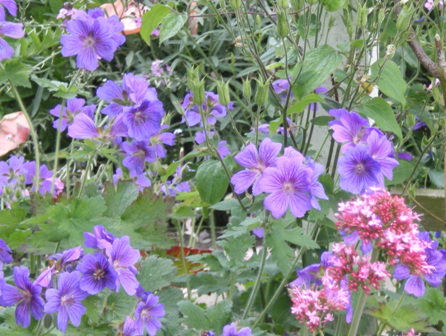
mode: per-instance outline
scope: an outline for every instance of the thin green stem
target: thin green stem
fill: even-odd
[[[20,107],[20,108],[24,115],[26,119],[29,126],[32,139],[33,143],[35,159],[35,174],[33,184],[33,189],[36,193],[38,191],[40,176],[40,154],[38,140],[38,136],[31,119],[23,102],[19,93],[12,82],[10,81],[11,90],[12,90]]]
[[[180,253],[182,264],[183,270],[186,275],[187,273],[187,269],[185,256],[184,251],[184,241],[183,230],[179,222],[180,221],[175,221],[177,228],[178,233],[180,242]],[[189,281],[187,281],[187,294],[189,301],[191,298],[191,291]]]
[[[367,298],[367,296],[363,290],[362,289],[359,295],[358,301],[354,311],[354,315],[349,331],[348,336],[356,336],[359,326],[360,321],[363,314],[363,312]]]
[[[93,160],[94,154],[94,153],[89,156],[84,174],[82,177],[80,188],[78,193],[78,197],[80,197],[83,191],[86,181],[87,177],[89,174],[91,168],[91,164]]]
[[[252,289],[247,303],[243,314],[242,319],[246,318],[253,304],[259,288],[265,264],[267,255],[267,250],[266,239],[264,239],[263,242],[261,254],[261,260],[257,276],[255,281],[254,286]]]

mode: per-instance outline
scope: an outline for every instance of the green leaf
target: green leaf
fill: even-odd
[[[177,304],[181,313],[184,315],[185,319],[184,323],[189,327],[201,330],[207,330],[213,328],[207,316],[206,315],[205,310],[189,301],[182,301]]]
[[[271,252],[272,258],[275,262],[282,273],[284,275],[288,274],[292,261],[294,257],[293,249],[286,243],[286,238],[284,230],[282,226],[278,225],[272,225],[271,233],[270,231],[266,236],[267,242],[267,246],[271,248]]]
[[[254,238],[250,233],[246,233],[236,237],[229,237],[223,241],[219,242],[219,245],[222,246],[229,257],[232,265],[238,265],[243,264],[243,259],[248,249],[252,247],[254,243]]]
[[[419,305],[423,312],[425,312],[428,317],[430,323],[434,325],[438,324],[442,320],[444,325],[446,321],[446,299],[443,294],[439,288],[427,288],[426,293],[421,299],[420,297]]]
[[[235,208],[239,208],[240,206],[237,200],[233,199],[229,199],[231,200],[224,200],[215,204],[211,206],[212,209],[222,211],[229,211]]]
[[[158,4],[153,6],[150,10],[143,15],[141,25],[140,34],[143,39],[146,43],[150,45],[150,35],[157,27],[161,22],[163,18],[167,16],[171,12],[169,7],[164,5]]]
[[[332,73],[336,70],[342,60],[342,56],[338,52],[328,45],[325,45],[311,50],[307,53],[303,62],[296,65],[292,72],[293,81],[296,77],[298,79],[292,88],[294,93],[297,98],[301,98],[310,93],[323,83],[329,76]]]
[[[130,205],[137,199],[139,192],[137,185],[133,182],[125,181],[120,181],[116,187],[110,183],[105,186],[104,194],[104,198],[107,208],[105,215],[111,217],[117,217],[121,216]]]
[[[378,76],[377,83],[378,87],[383,93],[389,97],[394,99],[404,105],[406,102],[405,93],[407,88],[407,84],[404,79],[401,73],[399,66],[390,60],[386,60],[381,59],[372,65],[371,69],[373,77]]]
[[[291,229],[287,229],[284,231],[285,233],[284,237],[286,241],[287,241],[298,246],[307,248],[308,249],[315,249],[319,248],[319,245],[309,236],[304,233],[303,229],[299,227],[296,227]]]
[[[443,171],[441,171],[433,169],[429,169],[429,170],[428,174],[431,181],[437,188],[444,188],[444,180]]]
[[[388,181],[387,180],[386,185],[398,185],[403,183],[408,179],[412,172],[414,168],[414,163],[407,161],[403,160],[399,160],[399,166],[395,167],[393,171],[393,177],[392,181]]]
[[[9,84],[8,82],[17,87],[24,87],[31,88],[31,83],[29,80],[30,75],[32,71],[32,67],[28,65],[23,63],[20,59],[15,59],[4,63],[4,68],[0,72],[0,83],[4,83]]]
[[[195,185],[199,193],[202,200],[203,201],[211,205],[215,204],[222,199],[225,194],[228,187],[229,182],[224,170],[220,162],[215,160],[206,161],[200,165],[197,171],[195,179],[196,179]]]
[[[162,43],[169,39],[177,34],[186,22],[186,16],[184,15],[179,15],[176,13],[170,13],[161,21],[160,34],[159,39],[161,44]]]
[[[311,120],[312,123],[318,126],[326,126],[333,118],[329,116],[319,116]]]
[[[232,304],[228,301],[221,301],[212,307],[207,309],[207,313],[212,326],[213,330],[222,330],[226,324],[230,323],[231,319],[231,312]]]
[[[138,275],[138,279],[142,287],[147,291],[153,292],[158,290],[169,285],[176,274],[177,268],[173,265],[173,261],[169,259],[159,257],[155,255],[151,255],[145,259],[141,263],[141,269]]]
[[[368,117],[374,120],[379,128],[384,131],[388,131],[392,132],[396,135],[402,140],[402,134],[401,129],[399,125],[396,120],[395,116],[392,109],[386,101],[383,98],[377,97],[372,99],[367,102],[361,107],[360,106],[359,112]]]
[[[325,101],[317,94],[312,93],[308,95],[307,95],[301,99],[300,99],[295,103],[288,107],[287,113],[291,114],[299,114],[304,111],[305,108],[309,105],[315,103],[322,103]]]

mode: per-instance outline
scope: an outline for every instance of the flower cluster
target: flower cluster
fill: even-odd
[[[312,264],[297,272],[298,278],[289,284],[292,303],[292,312],[300,322],[305,323],[311,331],[322,328],[324,324],[332,320],[331,312],[347,310],[346,321],[351,322],[352,310],[350,303],[350,293],[362,290],[369,295],[372,289],[379,289],[384,280],[390,279],[392,270],[395,280],[408,279],[404,287],[405,291],[416,296],[424,295],[424,278],[431,286],[439,286],[446,273],[446,251],[437,250],[438,243],[431,241],[428,233],[420,233],[416,221],[420,217],[406,206],[403,199],[380,189],[374,189],[352,201],[340,204],[335,216],[337,220],[335,225],[344,237],[344,243],[334,243],[330,252],[324,252],[321,256],[321,263]],[[359,239],[361,243],[361,248],[359,252],[355,247]],[[379,255],[383,260],[376,260]]]
[[[65,106],[57,105],[49,112],[57,118],[53,123],[53,127],[61,132],[67,129],[70,137],[74,139],[93,139],[109,141],[118,146],[124,155],[122,163],[129,171],[130,177],[135,179],[136,183],[142,188],[149,187],[151,183],[145,170],[145,165],[166,157],[166,151],[164,146],[173,146],[175,142],[175,134],[166,131],[168,125],[162,125],[162,119],[164,115],[164,107],[158,98],[156,89],[149,86],[148,81],[143,77],[129,73],[123,75],[121,85],[109,80],[97,89],[97,97],[108,104],[99,111],[105,116],[106,121],[100,121],[94,112],[99,108],[95,105],[85,105],[85,100],[80,98],[68,99]]]
[[[15,0],[0,0],[0,61],[11,58],[14,54],[14,49],[1,37],[7,37],[17,39],[24,37],[23,25],[6,21],[6,17],[5,8],[9,14],[13,16],[17,16],[17,6]]]
[[[393,176],[393,169],[399,164],[393,157],[394,153],[392,144],[382,132],[375,128],[371,128],[368,121],[357,114],[343,109],[337,110],[330,110],[329,114],[337,119],[329,122],[330,127],[333,131],[333,138],[338,142],[343,144],[341,151],[343,154],[339,160],[340,187],[345,190],[355,194],[361,194],[369,188],[374,186],[379,187],[384,187],[384,177],[392,181]]]
[[[77,11],[75,17],[72,17],[66,24],[67,34],[62,34],[61,39],[62,48],[61,52],[64,57],[76,56],[76,63],[78,68],[90,71],[97,69],[99,65],[98,59],[104,59],[109,62],[113,59],[115,51],[125,42],[125,38],[122,33],[124,26],[116,15],[111,16],[107,18],[102,9],[97,8],[86,12]]]
[[[305,159],[303,155],[291,147],[286,147],[283,156],[277,157],[283,145],[271,141],[269,138],[265,138],[257,149],[254,144],[249,144],[239,153],[235,157],[235,161],[245,169],[232,176],[231,180],[235,193],[242,193],[252,186],[252,191],[254,196],[264,193],[268,194],[264,201],[265,208],[269,210],[275,218],[281,218],[289,208],[291,212],[297,218],[303,218],[307,212],[313,208],[320,209],[318,199],[328,199],[322,185],[318,180],[323,171],[323,167],[309,158]]]
[[[365,250],[370,250],[371,244],[385,252],[388,266],[394,266],[393,277],[398,280],[408,279],[404,287],[407,292],[416,296],[423,296],[425,291],[423,278],[432,286],[439,286],[446,273],[446,251],[437,251],[438,243],[430,240],[428,233],[420,233],[418,227],[419,215],[405,205],[404,198],[392,196],[389,192],[382,190],[376,190],[371,193],[362,196],[353,201],[340,204],[338,213],[334,214],[337,219],[335,224],[340,231],[347,235],[347,239],[352,243],[359,238]]]
[[[24,157],[11,156],[7,161],[0,161],[0,195],[7,198],[8,202],[16,200],[29,195],[29,191],[27,188],[33,184],[36,171],[36,164],[34,161],[26,162]],[[57,178],[53,178],[53,173],[44,165],[40,165],[38,192],[42,195],[52,192],[53,196],[57,195],[63,191],[64,185],[61,180]],[[54,183],[53,191],[50,189]],[[36,190],[30,190],[34,192]]]
[[[31,323],[31,316],[40,321],[45,314],[57,314],[57,328],[64,333],[69,321],[76,327],[80,325],[82,316],[86,313],[86,309],[81,302],[89,296],[98,294],[107,288],[112,291],[119,292],[121,286],[130,297],[136,295],[138,299],[133,318],[128,316],[123,326],[129,336],[143,335],[146,328],[150,335],[155,335],[156,331],[161,328],[160,318],[165,314],[163,305],[159,303],[158,297],[143,290],[136,278],[137,270],[135,266],[140,257],[140,252],[131,247],[129,237],[116,238],[101,226],[95,226],[93,233],[84,233],[85,241],[85,246],[94,250],[94,254],[84,254],[83,248],[79,246],[49,257],[49,266],[43,270],[33,283],[29,277],[29,269],[23,266],[13,268],[14,286],[6,283],[1,275],[0,280],[0,306],[11,306],[16,305],[16,323],[26,329]],[[0,239],[0,264],[12,262],[11,251],[4,241]]]
[[[294,314],[299,321],[306,324],[310,331],[312,332],[320,328],[325,324],[334,320],[333,312],[347,310],[350,303],[350,296],[348,290],[338,286],[338,284],[328,277],[323,277],[321,282],[322,287],[318,288],[317,286],[308,287],[304,286],[290,285],[289,292],[292,302],[291,313]]]
[[[434,6],[437,5],[440,7],[443,7],[444,5],[444,4],[443,0],[433,1],[435,0],[427,0],[424,5],[425,8],[429,11],[431,11]]]
[[[190,92],[185,96],[181,105],[184,111],[183,122],[186,122],[186,125],[191,127],[198,125],[206,130],[196,132],[194,141],[199,145],[205,143],[207,137],[209,141],[217,133],[206,128],[211,127],[217,124],[218,119],[225,117],[227,113],[227,109],[232,110],[233,108],[233,103],[229,102],[226,106],[219,102],[219,96],[213,92],[206,91],[204,96],[205,100],[201,107],[194,104],[193,92]],[[221,139],[217,144],[217,152],[222,159],[231,153],[227,146],[227,142]],[[205,119],[206,125],[202,124]],[[201,113],[203,113],[203,121],[202,117]]]

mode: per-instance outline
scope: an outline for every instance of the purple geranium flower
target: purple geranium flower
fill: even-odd
[[[322,261],[319,263],[310,265],[297,272],[298,278],[289,284],[291,286],[300,286],[304,285],[309,288],[312,284],[319,286],[323,284],[320,278],[323,272],[322,271],[333,265],[333,254],[330,252],[323,252],[320,259]]]
[[[83,234],[85,240],[84,242],[85,246],[93,249],[104,250],[111,248],[115,237],[110,233],[102,226],[95,226],[93,229],[93,233],[86,232]]]
[[[248,327],[241,328],[241,329],[237,331],[237,327],[235,323],[236,322],[231,323],[231,324],[224,326],[222,333],[222,336],[252,336],[252,332],[250,328]]]
[[[276,160],[276,167],[272,167],[266,168],[260,181],[260,190],[269,194],[264,201],[264,205],[272,214],[274,218],[280,218],[285,214],[288,208],[295,217],[302,218],[312,207],[311,203],[310,184],[312,174],[312,170],[304,165],[297,159],[284,156]]]
[[[380,186],[380,179],[379,175],[381,175],[380,164],[370,156],[368,147],[364,145],[358,145],[355,147],[350,147],[339,160],[339,164],[340,186],[341,188],[354,194],[361,194],[370,187],[375,186]]]
[[[217,119],[223,118],[226,114],[226,107],[219,103],[218,95],[212,92],[205,92],[205,101],[202,105],[202,109],[207,117],[207,123],[210,125],[214,125],[217,121]],[[199,107],[193,104],[193,95],[190,91],[183,99],[182,107],[185,112],[185,121],[188,126],[194,126],[198,124],[202,125],[201,121],[201,117]],[[227,108],[231,109],[234,107],[231,101]]]
[[[4,8],[8,11],[10,15],[15,16],[17,15],[17,6],[15,1],[13,0],[0,0],[0,21],[4,21],[6,16],[6,14]]]
[[[369,122],[361,117],[356,113],[348,111],[344,109],[339,109],[335,110],[330,110],[329,114],[337,119],[327,123],[333,131],[333,137],[336,141],[340,143],[345,143],[342,147],[342,153],[353,146],[365,141],[368,135],[369,131]]]
[[[287,97],[290,86],[289,81],[286,79],[280,79],[278,80],[277,80],[272,83],[273,91],[278,95],[279,95],[282,102],[283,103],[284,103]],[[293,93],[291,91],[290,96],[291,99],[293,97]]]
[[[118,292],[121,284],[128,295],[135,295],[137,289],[139,285],[135,275],[137,272],[133,265],[140,259],[140,252],[130,246],[130,240],[128,236],[122,237],[114,240],[112,246],[106,250],[109,260],[117,274],[116,285],[116,289]]]
[[[0,61],[11,58],[14,54],[14,50],[2,37],[6,36],[7,37],[17,39],[24,37],[23,25],[21,24],[4,21],[0,21]],[[0,7],[2,9],[3,9],[1,5]],[[0,13],[1,15],[1,10]]]
[[[71,138],[76,139],[93,139],[99,137],[100,133],[94,122],[93,118],[83,112],[76,115],[73,120],[72,124],[68,128],[68,134]]]
[[[308,157],[306,161],[306,165],[311,168],[312,172],[310,180],[310,187],[311,203],[312,207],[319,210],[321,209],[318,200],[319,199],[329,200],[322,185],[318,180],[319,176],[325,171],[324,167],[320,164]]]
[[[128,129],[128,135],[136,140],[146,141],[150,139],[150,137],[158,133],[161,129],[161,120],[164,115],[164,110],[161,102],[157,100],[155,101],[144,100],[139,106],[132,108],[125,112],[123,120]]]
[[[431,272],[423,276],[411,274],[410,268],[403,264],[396,265],[394,270],[393,277],[398,280],[403,280],[407,279],[404,288],[406,292],[417,297],[423,296],[425,292],[425,288],[424,279],[431,287],[438,287],[442,282],[446,274],[446,250],[437,250],[438,243],[432,242],[432,248],[428,248],[425,250],[426,254],[426,261],[432,268]],[[421,233],[420,238],[424,240],[429,240],[422,237],[423,233]]]
[[[39,190],[38,190],[41,195],[44,195],[50,192],[53,178],[53,174],[51,170],[48,169],[46,165],[41,165],[40,168],[39,177],[41,180],[39,184]],[[35,175],[35,171],[36,165],[35,161],[25,163],[23,166],[25,180],[25,184],[29,185],[33,184],[33,182]],[[64,185],[60,179],[54,177],[54,185],[55,187],[53,191],[53,196],[58,194],[64,189]],[[34,193],[35,191],[33,188],[32,190]]]
[[[159,298],[153,294],[149,294],[144,301],[139,302],[135,310],[135,316],[136,320],[135,323],[137,329],[140,334],[144,334],[144,330],[146,329],[150,336],[154,336],[156,334],[157,330],[161,328],[161,324],[159,320],[161,318],[165,315],[164,306],[163,304],[159,304]]]
[[[14,190],[16,186],[22,182],[26,172],[25,165],[23,157],[12,156],[6,161],[0,161],[0,191],[1,189],[0,195],[3,191],[1,190],[5,187],[10,187]]]
[[[0,239],[0,262],[7,263],[11,263],[13,260],[12,255],[11,257],[12,252],[11,250],[4,240]]]
[[[386,136],[375,130],[372,130],[367,138],[367,143],[369,147],[369,153],[372,158],[380,164],[380,170],[381,174],[378,175],[379,183],[380,185],[384,185],[384,180],[383,176],[392,181],[393,175],[393,169],[399,165],[398,161],[391,157],[394,153],[392,143],[388,140]]]
[[[413,159],[413,155],[411,153],[407,152],[400,152],[402,153],[398,153],[397,157],[399,158],[397,159],[408,161],[412,161]]]
[[[137,334],[137,328],[135,322],[131,317],[127,316],[125,320],[122,329],[122,333],[119,335],[126,336],[136,336]]]
[[[276,165],[277,155],[281,151],[282,144],[273,142],[268,138],[265,138],[260,145],[258,151],[254,144],[249,144],[239,153],[234,158],[238,164],[247,169],[241,171],[233,175],[230,182],[234,185],[234,191],[239,194],[245,192],[252,184],[253,188],[253,195],[258,195],[262,192],[259,183],[266,168]]]
[[[110,62],[113,58],[115,50],[125,41],[122,40],[123,36],[116,31],[118,30],[123,31],[123,25],[114,21],[109,21],[105,17],[93,18],[87,15],[83,15],[67,22],[66,26],[68,34],[61,35],[62,53],[63,57],[76,56],[77,66],[82,69],[93,71],[99,66],[98,59],[102,58]]]
[[[264,238],[265,234],[264,229],[262,228],[255,228],[257,229],[252,229],[251,231],[253,235],[260,239]]]
[[[134,141],[133,143],[125,142],[121,144],[121,149],[127,154],[123,161],[123,165],[129,169],[129,171],[137,175],[142,173],[144,170],[144,166],[146,162],[154,162],[156,159],[154,148],[143,141]]]
[[[45,313],[51,314],[53,313],[57,313],[57,326],[60,331],[65,332],[68,323],[68,319],[71,321],[72,325],[77,327],[80,325],[82,316],[85,314],[86,310],[81,301],[85,299],[88,295],[88,294],[80,289],[81,272],[75,271],[70,273],[66,272],[61,274],[58,279],[58,289],[51,288],[46,291],[46,296],[47,302],[45,305]]]
[[[76,269],[83,274],[80,281],[80,288],[88,293],[92,295],[101,292],[106,286],[112,290],[115,290],[116,286],[116,273],[106,258],[103,254],[98,253],[94,255],[86,255],[79,263]]]
[[[96,110],[96,105],[89,105],[85,106],[85,100],[81,98],[68,99],[63,109],[61,104],[57,104],[54,108],[50,110],[50,114],[60,119],[53,120],[53,127],[60,132],[62,132],[72,123],[74,116],[82,112],[89,116],[92,120],[93,119],[95,108]]]
[[[29,278],[29,271],[27,267],[14,267],[13,274],[14,272],[14,281],[17,287],[6,284],[3,286],[2,293],[2,304],[5,306],[17,305],[15,312],[16,322],[20,327],[27,328],[30,324],[31,320],[30,315],[32,315],[35,319],[40,320],[43,316],[44,300],[40,297],[41,287],[32,284]]]
[[[104,108],[101,112],[107,115],[113,117],[118,115],[124,111],[125,107],[130,107],[141,104],[145,100],[154,101],[158,101],[156,89],[148,87],[148,82],[144,77],[136,76],[131,73],[123,75],[121,86],[110,80],[109,80],[97,90],[97,95],[100,99],[110,103],[112,103]]]

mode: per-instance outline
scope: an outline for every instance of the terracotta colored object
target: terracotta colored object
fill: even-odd
[[[108,16],[117,15],[120,19],[124,26],[124,31],[123,31],[125,35],[130,35],[139,33],[140,29],[141,21],[141,16],[149,9],[142,4],[131,1],[129,1],[126,8],[121,0],[118,0],[113,3],[115,4],[107,3],[100,6],[106,13]]]
[[[189,13],[188,24],[190,31],[192,35],[196,35],[198,32],[198,19],[195,17],[198,13],[198,2],[196,1],[190,1],[189,6]]]
[[[167,255],[174,258],[174,265],[176,266],[180,273],[195,274],[203,270],[204,266],[200,264],[191,262],[185,259],[185,266],[182,262],[181,255],[181,246],[174,246],[167,250]],[[184,247],[183,249],[185,258],[187,256],[199,254],[204,254],[211,253],[211,250],[203,249],[199,249]]]
[[[18,147],[18,146],[26,141],[30,131],[29,125],[22,111],[9,114],[5,115],[0,121],[0,156],[2,156]]]

